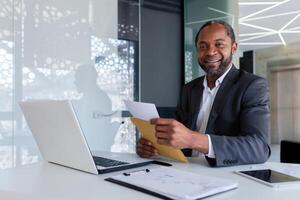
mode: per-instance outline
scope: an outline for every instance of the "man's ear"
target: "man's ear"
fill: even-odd
[[[232,45],[231,51],[233,51],[230,53],[234,54],[237,50],[237,43],[235,41]]]

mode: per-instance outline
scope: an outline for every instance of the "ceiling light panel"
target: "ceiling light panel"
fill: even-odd
[[[300,41],[300,1],[298,0],[266,1],[252,0],[240,0],[239,4],[240,12],[239,11],[240,17],[239,21],[240,29],[240,38],[239,36],[240,44],[240,50],[244,51],[268,47],[276,45],[285,45],[291,43]]]

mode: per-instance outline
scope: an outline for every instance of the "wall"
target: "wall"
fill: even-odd
[[[181,44],[182,39],[181,28],[181,15],[177,13],[143,7],[141,9],[141,58],[141,71],[140,76],[141,84],[140,93],[142,102],[150,102],[155,104],[160,107],[173,107],[177,105],[177,101],[181,87],[182,53],[183,55]]]
[[[268,48],[264,49],[255,50],[254,55],[255,53],[254,60],[255,58],[254,64],[255,62],[255,71],[257,75],[267,78],[268,72],[268,68],[271,68],[279,66],[288,66],[295,65],[300,63],[299,54],[300,56],[300,42],[289,44],[286,46],[281,46],[283,45]]]
[[[289,44],[286,46],[278,46],[256,50],[254,51],[255,69],[256,74],[265,78],[268,80],[270,89],[271,109],[271,135],[272,143],[278,143],[283,139],[300,141],[300,129],[298,125],[299,113],[299,90],[298,86],[299,81],[300,57],[299,59],[300,51],[300,42]]]

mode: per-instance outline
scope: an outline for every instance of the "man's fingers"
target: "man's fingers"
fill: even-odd
[[[142,137],[139,141],[139,143],[137,145],[137,154],[142,157],[145,158],[153,157],[154,156],[158,155],[158,153],[157,149],[153,147],[151,142],[143,138]]]
[[[155,128],[156,132],[170,132],[170,127],[166,125],[156,125]]]
[[[143,138],[142,137],[139,141],[139,144],[138,142],[137,147],[143,150],[151,152],[158,153],[157,149],[154,147],[153,146],[151,142]]]
[[[151,145],[153,144],[149,141],[143,138],[140,138],[139,143],[143,145],[153,146]]]
[[[156,132],[155,134],[156,138],[161,139],[170,139],[170,134],[169,133],[161,132]]]
[[[165,139],[158,138],[157,141],[158,144],[165,145],[169,145],[169,140]]]
[[[141,156],[142,157],[150,157],[158,155],[158,154],[157,150],[150,150],[150,151],[143,148],[139,148],[138,146],[137,150],[137,154]]]
[[[154,152],[152,153],[157,153],[156,147],[155,149],[153,146],[150,146],[138,144],[137,147],[139,149],[143,151]]]
[[[168,125],[172,124],[176,122],[176,120],[167,118],[155,118],[150,120],[151,124],[158,125]]]

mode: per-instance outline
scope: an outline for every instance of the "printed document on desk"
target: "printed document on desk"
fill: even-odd
[[[188,161],[186,157],[184,155],[181,150],[177,149],[164,145],[158,144],[155,136],[155,132],[154,125],[150,124],[149,120],[153,118],[159,118],[159,117],[158,113],[154,104],[144,103],[140,102],[124,101],[125,104],[130,112],[134,117],[135,118],[131,118],[132,123],[137,127],[141,134],[143,138],[144,138],[150,141],[153,145],[159,152],[160,155],[164,156],[183,162],[187,163]]]
[[[161,198],[168,199],[184,199],[189,200],[202,198],[223,192],[234,189],[238,187],[238,183],[235,181],[226,179],[203,175],[186,172],[171,168],[163,167],[158,168],[141,170],[125,173],[106,179],[108,181],[121,185],[156,196]]]

